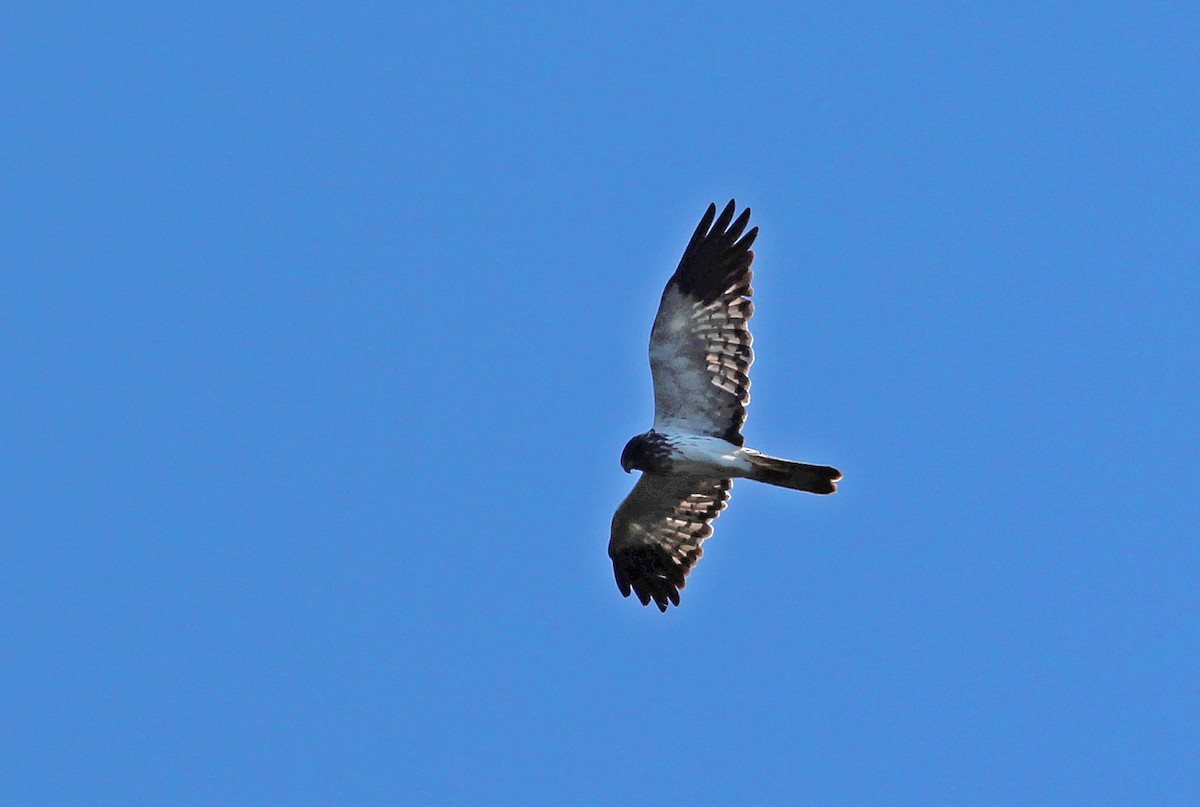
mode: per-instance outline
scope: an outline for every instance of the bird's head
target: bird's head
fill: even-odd
[[[643,439],[643,435],[638,435],[628,441],[623,450],[620,460],[621,466],[627,474],[636,468],[641,470],[641,458],[644,453],[644,449],[642,445]]]
[[[623,450],[621,457],[621,466],[627,474],[634,469],[642,471],[650,470],[655,458],[655,447],[652,440],[648,438],[648,434],[641,434],[630,439]]]

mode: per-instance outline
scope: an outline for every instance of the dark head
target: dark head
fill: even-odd
[[[661,470],[669,452],[669,445],[664,437],[652,431],[633,437],[626,445],[621,456],[621,466],[627,473],[634,469],[644,471]]]

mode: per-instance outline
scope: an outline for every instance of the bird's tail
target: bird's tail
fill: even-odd
[[[790,461],[754,452],[747,452],[747,457],[753,466],[753,472],[749,478],[772,485],[819,494],[830,494],[836,492],[836,482],[842,478],[841,472],[831,466],[822,466]]]

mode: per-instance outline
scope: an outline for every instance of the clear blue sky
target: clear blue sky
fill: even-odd
[[[5,390],[0,400],[0,803],[17,805],[521,803],[954,805],[1200,804],[1200,381],[1200,14],[1194,4],[725,4],[691,3],[513,4],[6,4],[0,15],[0,356]],[[825,499],[740,482],[681,604],[664,615],[618,596],[606,552],[610,515],[634,481],[617,464],[625,439],[651,425],[646,339],[660,292],[705,205],[736,197],[757,223],[754,400],[745,434],[752,446],[843,469],[841,492]]]

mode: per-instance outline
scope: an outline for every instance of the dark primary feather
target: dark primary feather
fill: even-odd
[[[753,259],[751,247],[758,234],[758,228],[754,227],[739,241],[741,235],[749,221],[751,213],[749,207],[730,225],[737,204],[731,199],[714,224],[713,219],[716,212],[716,204],[710,204],[689,242],[678,266],[667,286],[676,285],[681,292],[698,301],[711,302],[728,289],[749,267]]]
[[[614,515],[609,551],[618,588],[625,597],[634,592],[644,606],[653,601],[661,611],[665,611],[669,603],[679,605],[679,590],[685,587],[685,578],[702,554],[701,543],[713,533],[711,524],[728,502],[732,483],[731,479],[711,479],[647,473],[643,475]]]
[[[655,389],[655,429],[677,429],[717,437],[742,446],[741,429],[745,423],[750,384],[748,372],[753,360],[752,337],[747,324],[753,313],[751,279],[754,254],[750,248],[758,234],[757,226],[742,236],[751,216],[748,208],[733,221],[735,203],[732,199],[717,218],[715,205],[710,205],[690,240],[677,269],[666,286],[651,335],[650,356]]]

